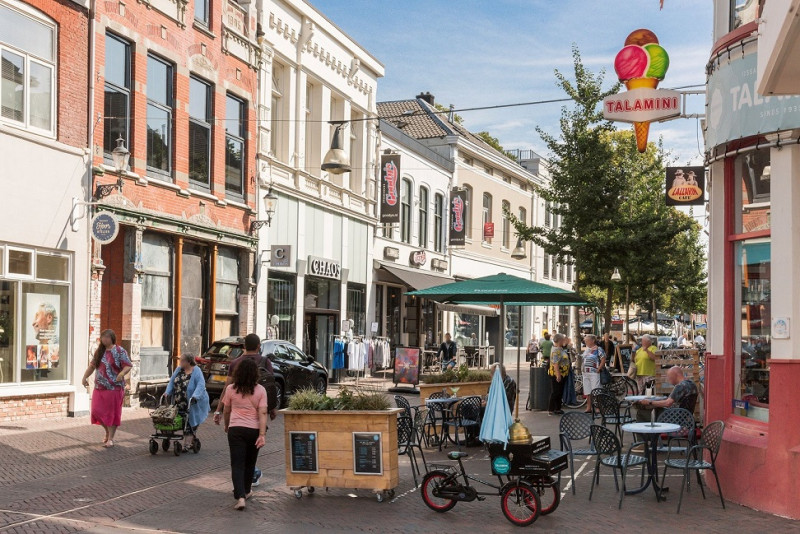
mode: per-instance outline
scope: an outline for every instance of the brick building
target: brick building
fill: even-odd
[[[92,74],[94,97],[93,188],[98,210],[112,213],[120,221],[117,238],[102,246],[94,242],[91,272],[90,344],[94,347],[102,329],[112,328],[133,360],[132,391],[140,380],[157,380],[167,377],[171,363],[181,353],[199,354],[215,339],[252,330],[252,268],[255,239],[249,232],[256,208],[255,161],[257,127],[255,122],[260,54],[255,16],[248,2],[196,0],[144,0],[129,2],[111,1],[98,3],[94,29],[96,65]],[[110,155],[120,138],[130,152],[129,169],[118,174]]]
[[[2,61],[2,90],[0,94],[0,182],[2,189],[0,217],[0,422],[46,416],[63,416],[70,412],[85,412],[88,408],[88,396],[80,385],[88,351],[86,312],[87,305],[88,237],[85,224],[74,231],[70,223],[73,200],[82,201],[89,179],[88,139],[91,134],[87,94],[88,54],[89,36],[88,2],[68,0],[0,0],[0,57]]]

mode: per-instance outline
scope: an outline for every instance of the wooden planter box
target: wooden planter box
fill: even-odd
[[[324,488],[369,489],[377,492],[393,490],[399,485],[398,456],[397,415],[402,409],[394,408],[386,411],[309,411],[281,410],[284,416],[286,461],[286,484],[293,488]],[[365,475],[354,473],[354,452],[353,437],[354,433],[381,433],[381,457],[382,473]],[[317,473],[302,473],[292,472],[292,456],[290,437],[290,432],[316,432],[317,464]]]
[[[458,397],[475,396],[487,395],[492,381],[483,381],[481,382],[470,382],[448,383],[426,384],[421,382],[418,386],[420,393],[420,401],[422,405],[432,392],[441,392],[444,388],[448,394],[452,395],[451,387],[458,387]]]

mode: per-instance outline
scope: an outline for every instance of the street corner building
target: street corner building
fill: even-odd
[[[38,417],[62,417],[70,413],[87,413],[88,397],[80,384],[90,348],[85,333],[87,329],[89,243],[85,225],[81,231],[73,231],[71,220],[73,201],[83,200],[90,183],[88,141],[93,127],[86,83],[89,70],[89,55],[83,52],[90,43],[88,2],[67,0],[1,0],[0,11],[4,31],[0,31],[0,57],[2,61],[2,90],[0,94],[0,271],[0,422]]]
[[[800,483],[797,476],[800,471],[800,405],[795,398],[800,377],[800,355],[797,348],[800,329],[800,289],[800,143],[800,65],[795,59],[800,51],[800,22],[794,15],[798,2],[787,0],[763,2],[716,1],[714,13],[715,42],[708,64],[706,135],[707,162],[710,168],[709,345],[705,375],[706,421],[725,420],[724,441],[717,464],[725,497],[754,508],[800,519]]]

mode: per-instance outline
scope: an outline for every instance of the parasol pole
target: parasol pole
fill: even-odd
[[[517,356],[517,380],[516,384],[517,390],[516,400],[515,417],[516,420],[519,420],[519,408],[520,396],[519,394],[520,390],[519,385],[521,382],[521,346],[520,348],[521,337],[518,331]],[[518,307],[518,326],[519,330],[522,330],[521,325],[522,325],[521,314],[521,304]]]
[[[506,309],[502,295],[500,298],[500,309],[499,332],[499,336],[496,345],[496,360],[502,365],[504,365],[504,347],[506,315]]]

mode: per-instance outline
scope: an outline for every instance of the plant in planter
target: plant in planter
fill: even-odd
[[[339,397],[333,398],[318,392],[312,388],[304,389],[297,392],[291,397],[288,406],[289,410],[311,411],[326,411],[333,410],[348,411],[361,410],[378,411],[390,409],[391,403],[388,397],[379,390],[367,388],[360,388],[352,389],[342,386],[339,390]]]
[[[422,376],[422,382],[426,384],[439,384],[448,383],[471,382],[478,382],[491,381],[491,372],[484,370],[470,370],[466,364],[462,364],[461,366],[455,369],[448,369],[441,373],[431,374]]]

